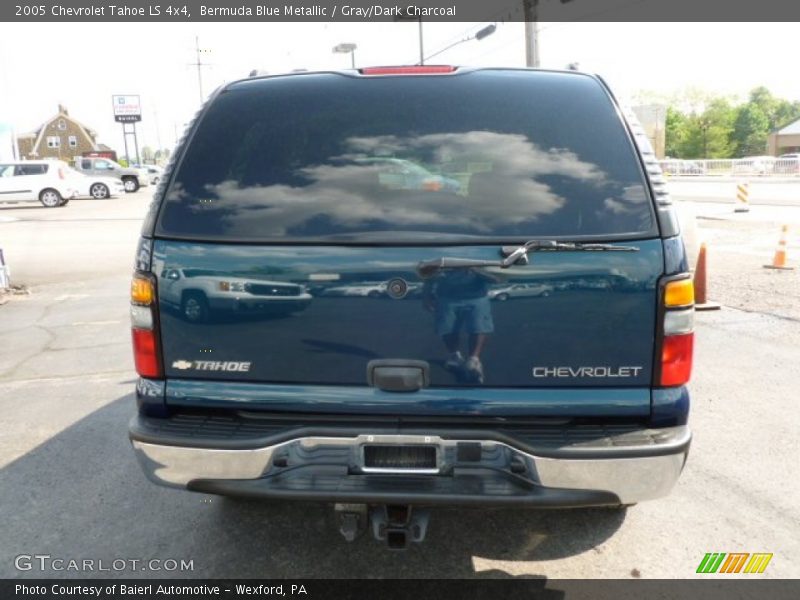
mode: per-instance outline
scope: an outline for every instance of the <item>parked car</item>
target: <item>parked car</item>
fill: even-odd
[[[162,302],[179,310],[180,314],[186,321],[196,323],[208,322],[218,315],[285,315],[305,310],[312,298],[301,285],[290,283],[246,278],[223,273],[218,273],[205,269],[178,268],[168,267],[162,270],[159,279],[159,289]]]
[[[132,193],[137,191],[140,187],[150,185],[150,176],[145,170],[132,167],[124,167],[108,158],[98,157],[81,157],[75,159],[74,166],[76,170],[86,175],[106,177],[116,177],[122,181],[126,192]]]
[[[386,295],[387,289],[386,282],[365,282],[363,283],[354,283],[332,286],[325,289],[321,295],[328,296],[357,296],[377,298]]]
[[[0,202],[38,201],[46,207],[51,208],[64,206],[77,195],[77,190],[73,182],[68,175],[68,165],[62,161],[46,160],[42,161],[28,161],[0,163]]]
[[[136,167],[143,171],[147,173],[148,180],[150,185],[157,185],[163,175],[164,169],[158,165],[146,164],[136,165]]]
[[[70,183],[76,189],[78,197],[91,197],[97,199],[105,199],[124,194],[125,190],[124,185],[121,180],[113,177],[105,177],[86,175],[69,167],[68,172]]]
[[[506,285],[489,290],[488,296],[491,300],[504,301],[514,298],[529,297],[546,297],[550,295],[555,288],[551,285],[540,283],[516,283],[518,284]]]
[[[344,538],[351,540],[366,530],[397,549],[425,538],[429,506],[516,507],[619,507],[668,495],[684,467],[691,439],[688,418],[693,339],[693,286],[684,247],[660,171],[641,167],[656,163],[642,130],[625,116],[603,80],[587,73],[501,68],[450,68],[439,65],[253,77],[224,85],[206,103],[172,157],[177,167],[142,227],[131,291],[137,410],[128,434],[145,475],[158,484],[202,493],[334,504]],[[173,311],[196,270],[211,272],[209,287],[238,282],[243,273],[260,272],[283,285],[314,285],[315,297],[307,309],[286,319],[206,321]],[[371,176],[388,151],[435,173],[442,163],[464,165],[460,194],[432,193],[415,185],[385,186]],[[507,302],[495,321],[488,291],[504,282],[544,276],[560,282],[557,302]],[[354,272],[365,282],[388,282],[385,301],[324,294]],[[407,299],[412,287],[422,290],[417,299]]]

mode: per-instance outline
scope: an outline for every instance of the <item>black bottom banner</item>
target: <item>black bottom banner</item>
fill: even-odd
[[[112,580],[47,579],[43,580],[0,580],[0,599],[76,600],[81,599],[126,600],[185,599],[209,600],[216,599],[286,598],[303,600],[352,599],[386,600],[408,598],[416,600],[473,599],[579,600],[612,599],[709,599],[732,600],[742,598],[757,598],[765,600],[794,600],[800,597],[800,580],[743,580],[739,579],[653,580],[563,580],[529,579],[473,580],[350,580],[344,579],[328,580]]]

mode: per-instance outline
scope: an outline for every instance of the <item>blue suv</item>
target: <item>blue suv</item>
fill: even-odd
[[[429,506],[561,507],[622,506],[667,495],[683,469],[691,438],[687,423],[693,340],[693,288],[677,221],[654,156],[635,120],[626,116],[600,77],[575,72],[418,66],[256,77],[227,84],[214,94],[193,121],[160,182],[139,243],[131,294],[138,409],[129,436],[145,474],[156,483],[203,493],[334,503],[348,540],[368,528],[394,548],[424,538]],[[513,285],[549,292],[511,295],[504,303],[490,300]]]

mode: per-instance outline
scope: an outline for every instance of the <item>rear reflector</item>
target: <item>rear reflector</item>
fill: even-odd
[[[689,381],[691,374],[693,355],[693,344],[694,334],[690,334],[666,336],[663,340],[661,367],[661,377],[660,386],[672,386],[683,385]]]
[[[133,328],[132,331],[135,367],[138,374],[143,377],[157,378],[162,376],[160,362],[157,349],[156,336],[154,331]]]
[[[666,307],[672,307],[687,306],[694,303],[694,288],[692,279],[680,279],[682,280],[671,281],[666,284],[665,289],[664,303]]]
[[[445,65],[424,66],[421,65],[417,66],[380,67],[372,67],[360,69],[361,74],[370,76],[377,75],[413,75],[444,74],[456,72],[456,67]]]

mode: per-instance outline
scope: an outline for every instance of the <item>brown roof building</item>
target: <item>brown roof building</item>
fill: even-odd
[[[90,128],[69,116],[67,109],[59,104],[58,113],[46,121],[35,131],[18,135],[17,140],[19,156],[24,159],[33,159],[54,158],[70,161],[86,152],[97,151],[99,147],[96,141],[97,133]]]

